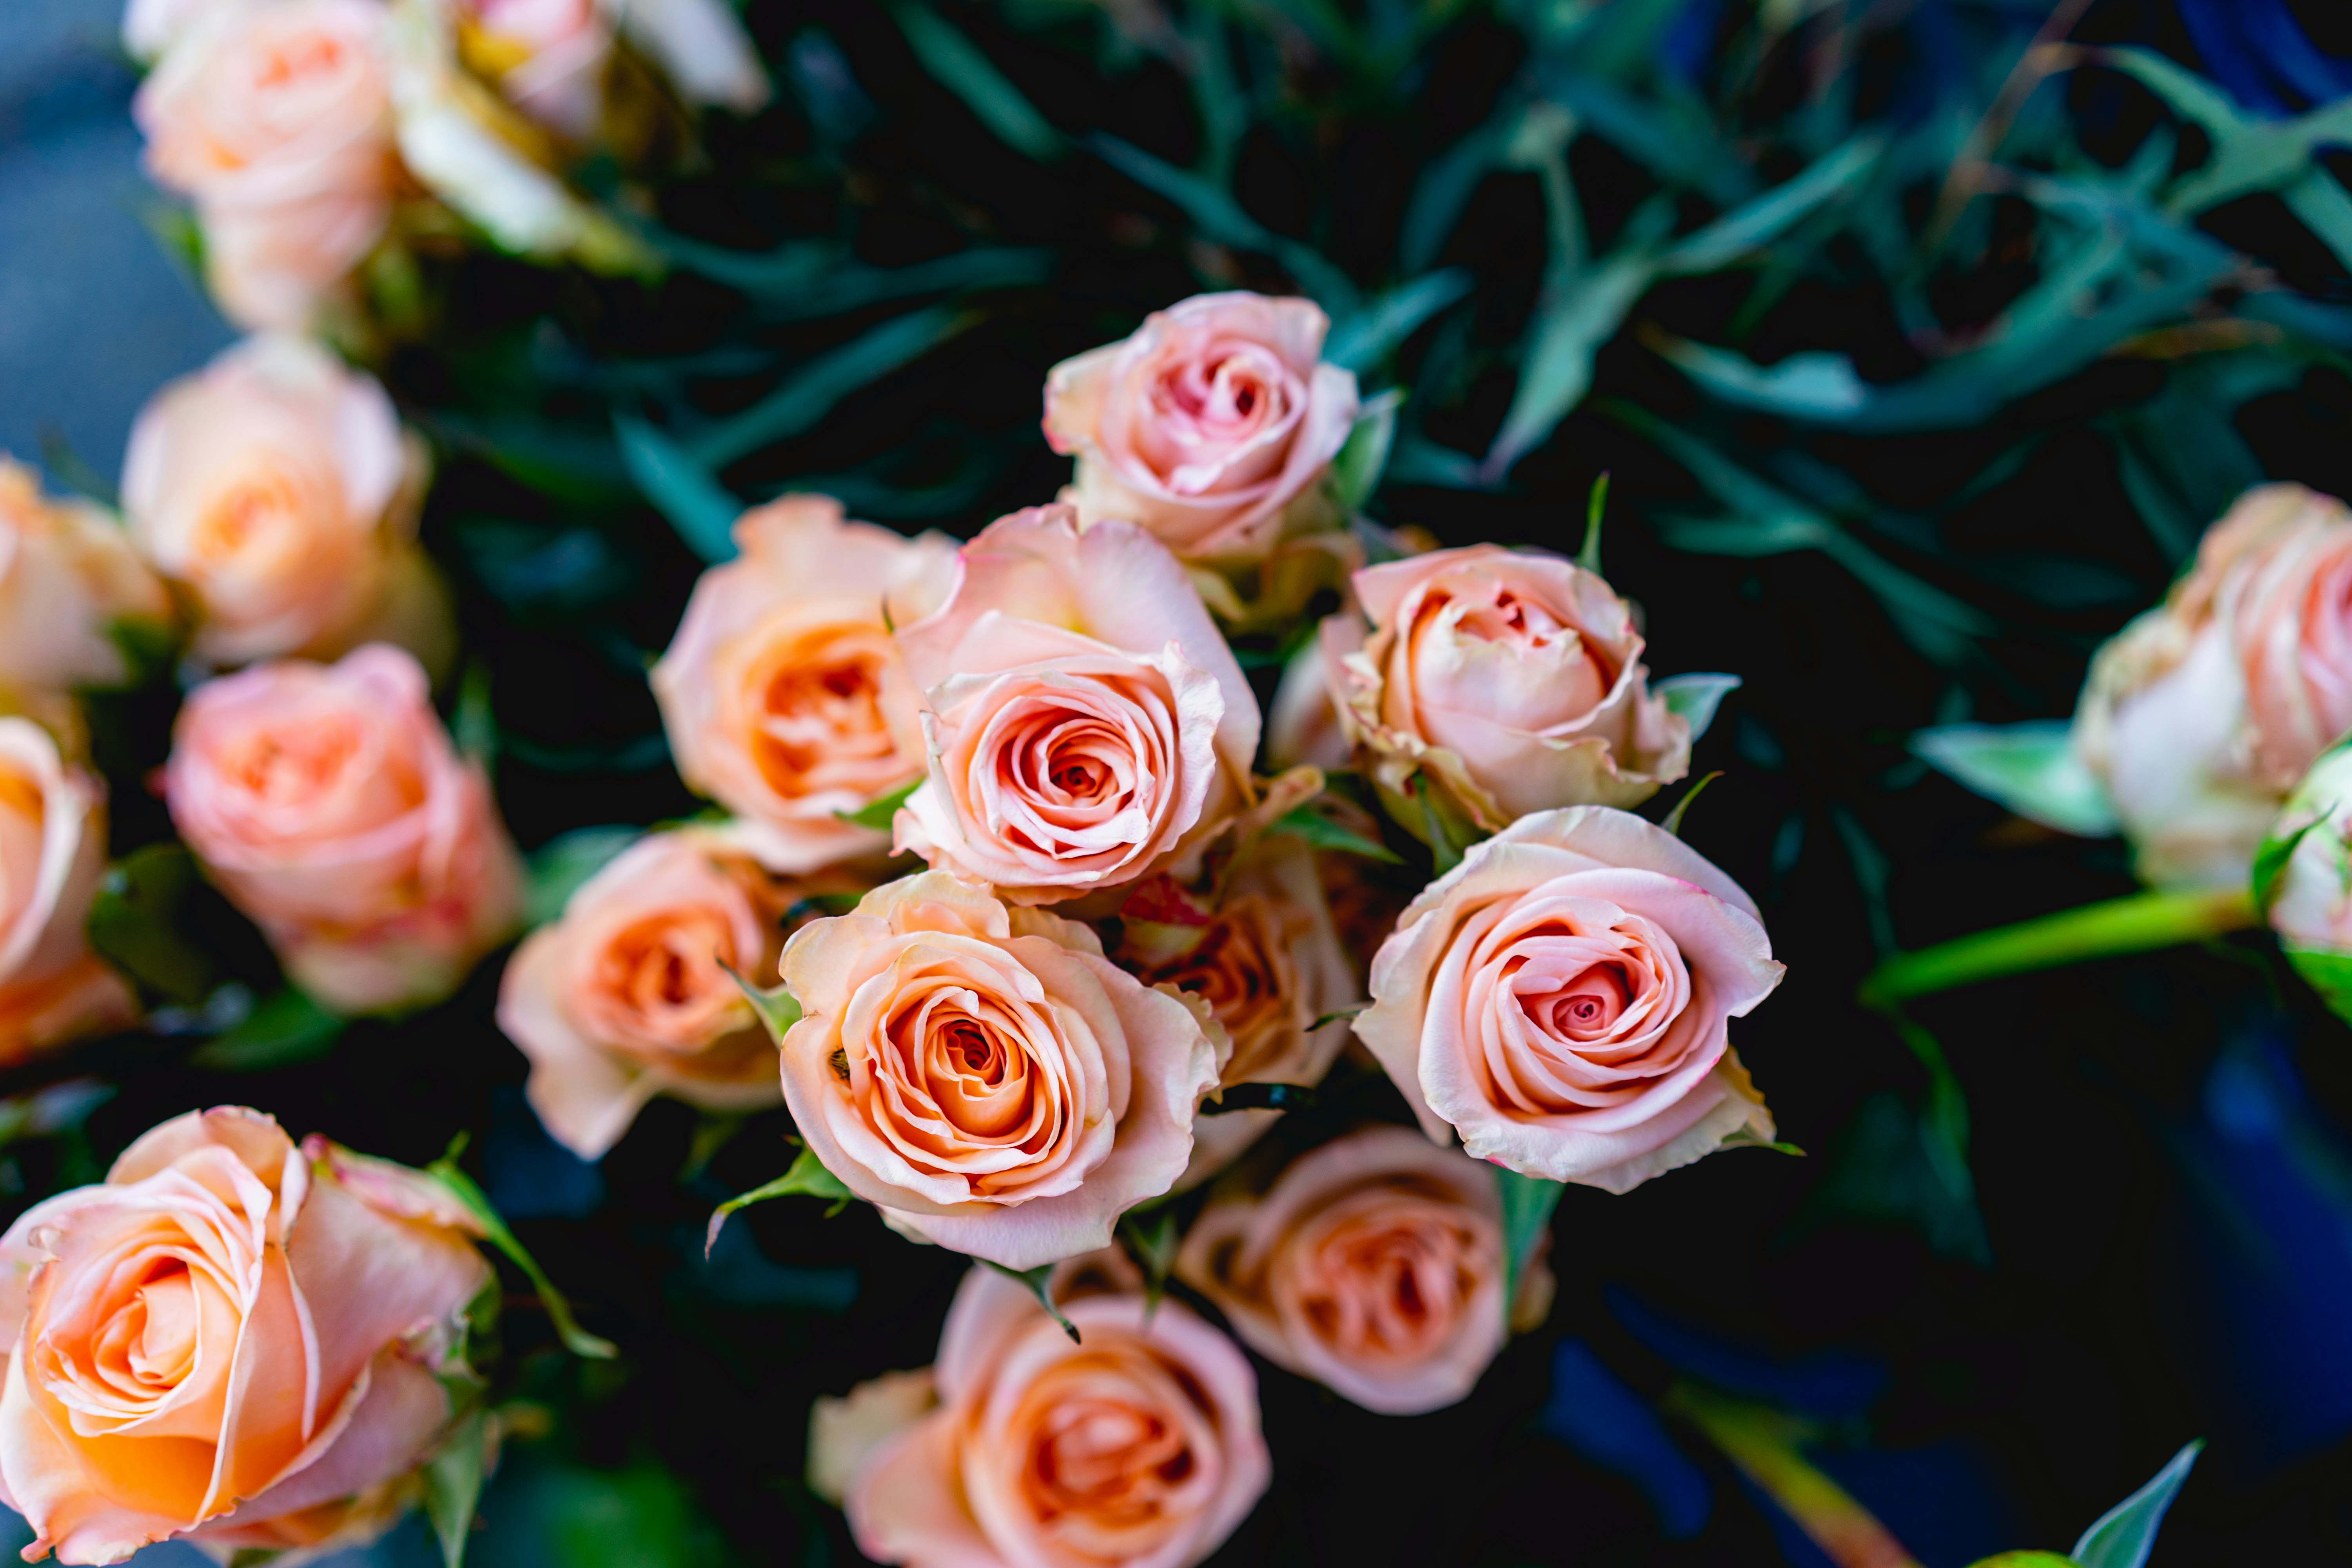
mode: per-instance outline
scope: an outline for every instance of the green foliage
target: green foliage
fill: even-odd
[[[467,1140],[462,1133],[446,1154],[425,1168],[425,1173],[436,1179],[464,1210],[485,1238],[527,1276],[565,1347],[576,1355],[592,1360],[610,1360],[618,1353],[615,1345],[582,1329],[575,1320],[568,1301],[515,1236],[478,1186],[456,1163]]]
[[[839,813],[842,820],[859,826],[879,831],[890,830],[898,812],[925,780],[918,778],[852,812]]]
[[[2071,725],[2050,720],[2002,726],[1955,725],[1918,731],[1912,739],[1912,750],[1954,781],[2026,818],[2060,830],[2086,837],[2105,837],[2118,830],[2114,810],[2103,786],[2088,771],[2072,743]]]
[[[2183,1485],[2204,1446],[2200,1439],[2186,1444],[2151,1480],[2094,1523],[2075,1543],[2071,1557],[2084,1568],[2145,1568],[2163,1518]]]
[[[218,968],[214,957],[182,930],[186,898],[198,884],[197,868],[187,849],[176,844],[158,844],[136,849],[107,868],[87,919],[88,936],[93,950],[146,990],[169,1001],[191,1005],[203,999],[215,982]]]
[[[808,1195],[826,1200],[834,1205],[827,1213],[835,1214],[856,1195],[824,1165],[812,1148],[803,1146],[785,1174],[716,1206],[709,1219],[705,1237],[706,1257],[714,1247],[729,1216],[742,1208],[775,1198],[792,1195]]]
[[[543,845],[527,858],[526,921],[533,927],[557,920],[574,890],[645,835],[646,830],[630,825],[577,828]]]
[[[1503,1301],[1507,1318],[1517,1299],[1520,1283],[1536,1258],[1538,1246],[1548,1232],[1564,1189],[1562,1183],[1525,1175],[1495,1164],[1492,1169],[1501,1206],[1505,1256],[1507,1267]]]
[[[242,1019],[190,1054],[190,1065],[207,1070],[228,1073],[253,1073],[275,1070],[321,1058],[331,1051],[348,1027],[347,1020],[330,1012],[298,989],[289,985],[259,1003]]]

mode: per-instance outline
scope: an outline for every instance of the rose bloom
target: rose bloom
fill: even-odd
[[[774,972],[783,936],[782,919],[798,890],[767,872],[728,829],[692,826],[642,838],[582,883],[566,902],[562,918],[526,937],[504,971],[498,1012],[499,1026],[532,1062],[526,1095],[551,1136],[583,1160],[597,1160],[619,1141],[647,1100],[663,1093],[709,1110],[740,1110],[776,1103],[781,1099],[774,1047],[737,981],[762,984]]]
[[[651,680],[681,777],[743,818],[747,839],[772,869],[793,874],[888,848],[887,835],[841,819],[919,779],[925,769],[918,692],[888,628],[919,618],[944,598],[952,569],[953,543],[937,533],[910,540],[872,524],[845,521],[840,503],[820,496],[791,496],[746,513],[734,527],[740,557],[705,572]]]
[[[894,1228],[1010,1268],[1025,1269],[1108,1245],[1120,1214],[1171,1188],[1192,1154],[1193,1115],[1230,1046],[1202,1006],[1145,986],[1106,959],[1092,931],[1044,911],[1010,908],[985,889],[939,871],[897,880],[866,896],[853,914],[811,921],[790,939],[782,959],[782,980],[804,1016],[785,1033],[781,1051],[783,1093],[809,1149],[850,1191],[881,1207]]]
[[[193,198],[204,232],[207,279],[225,313],[244,326],[304,330],[382,237],[390,218],[394,170],[390,89],[390,20],[385,7],[370,0],[234,0],[157,31],[171,35],[168,47],[133,101],[133,115],[147,140],[146,167],[160,184]]]
[[[238,1107],[185,1114],[146,1133],[120,1157],[103,1184],[68,1191],[32,1206],[0,1238],[0,1315],[10,1353],[0,1411],[0,1476],[7,1502],[37,1532],[27,1555],[79,1564],[117,1563],[149,1542],[187,1534],[218,1555],[361,1544],[392,1523],[422,1489],[415,1471],[449,1436],[457,1394],[475,1380],[466,1363],[468,1308],[496,1283],[455,1205],[416,1172],[350,1154],[313,1136],[299,1151],[268,1116]]]
[[[836,1480],[860,1551],[874,1561],[916,1568],[1188,1568],[1213,1553],[1252,1510],[1271,1481],[1271,1461],[1260,1431],[1255,1374],[1234,1344],[1178,1300],[1148,1305],[1123,1258],[1108,1258],[1057,1270],[1052,1289],[1081,1340],[1074,1344],[1022,1283],[978,1268],[968,1274],[950,1309],[931,1375],[897,1373],[854,1390],[845,1401],[819,1400],[812,1415],[811,1475],[820,1486]]]
[[[1370,1007],[1353,1025],[1436,1142],[1458,1131],[1469,1153],[1527,1175],[1623,1191],[1731,1142],[1771,1141],[1772,1121],[1727,1042],[1727,1019],[1747,1015],[1782,977],[1754,903],[1727,875],[1669,833],[1629,814],[1600,806],[1534,814],[1481,844],[1412,901],[1373,962]]]
[[[1044,430],[1055,452],[1077,456],[1075,479],[1065,494],[1088,525],[1114,518],[1141,524],[1187,562],[1224,563],[1261,559],[1284,539],[1328,526],[1337,519],[1322,483],[1330,463],[1349,437],[1360,407],[1355,375],[1320,359],[1328,318],[1308,300],[1235,292],[1199,296],[1151,315],[1133,336],[1061,363],[1048,374]]]
[[[163,781],[173,822],[214,881],[268,937],[294,982],[324,1006],[346,1014],[394,1010],[436,1001],[454,991],[478,958],[510,934],[520,915],[521,869],[478,763],[459,759],[430,704],[425,675],[410,655],[373,644],[331,666],[288,659],[206,682],[190,694],[177,720]]]
[[[1368,755],[1372,776],[1400,823],[1426,837],[1423,806],[1408,793],[1418,772],[1440,810],[1490,833],[1529,813],[1572,805],[1634,805],[1688,772],[1691,726],[1650,690],[1631,606],[1597,575],[1551,554],[1484,544],[1411,557],[1356,573],[1353,586],[1371,629],[1349,615],[1324,622],[1327,675],[1343,721]]]
[[[131,1025],[138,1014],[135,999],[121,979],[89,950],[83,929],[106,865],[106,834],[102,785],[88,773],[66,764],[51,734],[24,717],[0,717],[0,1065],[14,1065],[49,1045]]]
[[[124,622],[150,622],[159,632],[169,629],[173,611],[165,589],[137,555],[126,532],[102,509],[86,501],[46,498],[34,471],[0,456],[0,686],[34,692],[121,685],[133,675],[112,632]]]
[[[2190,571],[2175,584],[2163,605],[2136,619],[2095,658],[2075,717],[2074,742],[2080,756],[2106,788],[2145,879],[2160,886],[2242,884],[2257,847],[2287,794],[2315,758],[2352,723],[2352,513],[2341,501],[2291,484],[2251,489],[2207,532]]]
[[[1170,984],[1200,997],[1233,1039],[1233,1050],[1220,1076],[1220,1090],[1248,1083],[1319,1085],[1347,1041],[1346,1019],[1317,1024],[1359,1001],[1352,966],[1333,928],[1311,850],[1294,836],[1276,835],[1260,839],[1225,879],[1222,900],[1209,909],[1169,883],[1149,883],[1122,908],[1119,962],[1146,984]],[[1279,1110],[1255,1108],[1203,1115],[1195,1122],[1193,1157],[1181,1185],[1191,1186],[1225,1166],[1280,1119]]]
[[[201,372],[166,385],[142,411],[129,437],[121,490],[133,542],[156,569],[184,590],[194,614],[194,653],[217,666],[295,654],[332,658],[366,641],[395,641],[437,670],[455,656],[455,634],[446,591],[414,539],[427,469],[423,442],[404,429],[382,385],[304,338],[264,333],[230,347]]]
[[[1515,1326],[1536,1327],[1549,1310],[1553,1281],[1539,1261],[1521,1279],[1516,1311],[1505,1310],[1505,1236],[1493,1172],[1459,1151],[1436,1148],[1412,1129],[1379,1125],[1343,1136],[1296,1158],[1264,1194],[1221,1189],[1187,1234],[1176,1264],[1177,1276],[1213,1301],[1246,1343],[1271,1361],[1381,1414],[1415,1415],[1467,1398]]]
[[[594,0],[457,0],[455,6],[458,53],[468,67],[496,83],[504,97],[533,120],[575,142],[588,141],[596,131],[604,108],[604,76],[614,48],[613,34]]]
[[[1045,902],[1136,880],[1214,833],[1247,798],[1261,717],[1246,681],[1177,560],[1141,529],[1115,521],[1081,531],[1075,512],[1061,505],[1002,517],[960,552],[954,588],[940,609],[898,634],[910,674],[924,695],[929,776],[897,816],[897,847],[921,854],[934,866],[995,885],[1017,902]]]

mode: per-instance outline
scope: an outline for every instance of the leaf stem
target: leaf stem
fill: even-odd
[[[1887,958],[1865,977],[1856,994],[1864,1005],[1883,1010],[1914,998],[2005,976],[2107,956],[2156,950],[2214,937],[2261,923],[2251,892],[2243,889],[2183,890],[2150,890],[2007,925]]]

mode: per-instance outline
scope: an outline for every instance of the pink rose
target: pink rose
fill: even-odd
[[[435,1002],[455,990],[478,958],[512,931],[520,912],[520,868],[479,764],[459,759],[429,703],[425,674],[408,654],[373,644],[330,667],[288,659],[206,682],[191,693],[177,720],[163,785],[173,823],[215,882],[265,931],[295,983],[322,1005],[344,1014],[394,1010]]]
[[[1251,1367],[1233,1343],[1177,1300],[1150,1305],[1133,1289],[1065,1293],[1071,1270],[1057,1270],[1059,1305],[1082,1337],[1075,1345],[1022,1283],[977,1268],[966,1277],[946,1321],[934,1375],[938,1407],[925,1413],[908,1376],[849,1395],[859,1419],[826,1424],[820,1401],[816,1436],[853,1438],[856,1451],[837,1456],[817,1447],[811,1464],[847,1476],[845,1503],[860,1551],[876,1561],[915,1568],[1190,1568],[1213,1553],[1250,1512],[1272,1479]],[[1093,1273],[1123,1274],[1118,1259]]]
[[[782,1089],[798,1129],[824,1167],[902,1231],[1010,1268],[1027,1268],[1108,1245],[1119,1215],[1171,1187],[1189,1160],[1195,1106],[1217,1082],[1223,1032],[1175,994],[1147,988],[1108,961],[1091,930],[1042,911],[1009,908],[988,891],[936,870],[900,879],[866,895],[853,914],[812,921],[786,943],[781,973],[803,1014],[782,1041]]]
[[[1381,1414],[1415,1415],[1467,1397],[1515,1326],[1538,1325],[1549,1305],[1551,1276],[1539,1262],[1522,1277],[1517,1311],[1507,1310],[1500,1204],[1492,1170],[1458,1151],[1439,1149],[1408,1128],[1376,1125],[1323,1144],[1295,1159],[1263,1195],[1221,1189],[1185,1236],[1175,1272],[1218,1307],[1245,1342],[1271,1361]]]
[[[445,589],[414,538],[427,471],[424,443],[404,430],[383,386],[305,338],[265,333],[232,346],[201,372],[167,385],[141,411],[127,447],[121,488],[132,541],[159,572],[184,588],[195,614],[194,653],[223,667],[291,654],[332,658],[366,641],[395,641],[437,669],[455,657],[455,633]]]
[[[2352,513],[2343,502],[2292,484],[2250,489],[2206,534],[2194,564],[2158,607],[2140,616],[2100,650],[2092,666],[2075,719],[2075,748],[2107,790],[2145,878],[2159,885],[2242,883],[2278,806],[2313,761],[2352,723]]]
[[[207,278],[226,314],[245,326],[304,329],[381,237],[389,220],[394,169],[389,75],[389,16],[373,0],[237,0],[171,28],[169,47],[133,102],[133,114],[148,141],[147,169],[159,183],[193,199],[205,232]]]
[[[467,1308],[496,1281],[469,1235],[446,1223],[382,1204],[339,1180],[333,1147],[314,1137],[299,1152],[272,1120],[252,1110],[225,1108],[179,1117],[148,1132],[121,1156],[104,1182],[37,1203],[0,1237],[0,1331],[10,1352],[0,1412],[0,1490],[37,1531],[28,1553],[74,1564],[115,1563],[147,1543],[184,1535],[220,1553],[362,1544],[393,1522],[422,1489],[415,1472],[446,1440],[473,1376],[466,1363]],[[427,1179],[384,1165],[418,1188]]]
[[[457,0],[457,47],[467,65],[496,83],[502,94],[531,119],[575,142],[588,142],[597,131],[604,109],[604,78],[614,49],[614,36],[595,0]]]
[[[0,687],[36,692],[119,685],[132,675],[113,632],[123,623],[142,620],[168,630],[173,613],[167,592],[139,558],[122,527],[90,502],[45,498],[34,471],[0,457]]]
[[[795,874],[888,847],[887,836],[841,819],[919,778],[924,768],[919,692],[889,633],[930,611],[946,595],[954,546],[936,533],[909,540],[875,525],[845,521],[840,503],[821,496],[792,496],[748,512],[734,526],[740,557],[703,573],[673,640],[650,677],[679,771],[686,782],[744,818],[749,842],[773,870]]]
[[[583,882],[567,900],[562,918],[526,937],[504,971],[498,1012],[499,1026],[532,1062],[526,1094],[548,1131],[582,1159],[597,1160],[619,1141],[646,1100],[661,1093],[711,1110],[740,1110],[780,1100],[774,1047],[737,981],[767,984],[782,944],[782,917],[796,891],[761,868],[734,835],[722,828],[691,826],[642,838]]]
[[[1344,723],[1369,755],[1372,777],[1400,823],[1427,837],[1423,805],[1411,795],[1415,774],[1424,781],[1437,809],[1490,833],[1531,812],[1586,803],[1630,807],[1688,772],[1691,726],[1649,689],[1630,605],[1598,576],[1551,554],[1478,545],[1412,557],[1357,572],[1353,584],[1371,631],[1350,616],[1335,616],[1323,625],[1328,678]]]
[[[0,717],[0,1065],[14,1065],[47,1046],[130,1025],[139,1015],[135,1000],[121,979],[89,950],[83,929],[105,868],[106,837],[102,784],[65,763],[52,736],[26,718]]]
[[[1353,1026],[1436,1142],[1458,1131],[1469,1153],[1527,1175],[1623,1191],[1731,1142],[1770,1141],[1773,1123],[1727,1043],[1727,1019],[1744,1016],[1775,988],[1782,974],[1752,900],[1716,867],[1665,831],[1622,811],[1591,806],[1531,815],[1480,845],[1412,902],[1372,963],[1372,1005]]]
[[[1223,563],[1261,559],[1283,539],[1330,525],[1336,510],[1321,486],[1330,462],[1348,439],[1360,408],[1354,373],[1319,360],[1328,321],[1310,301],[1234,292],[1194,297],[1150,316],[1134,336],[1064,362],[1049,373],[1044,428],[1055,452],[1077,455],[1075,480],[1065,495],[1089,526],[1112,518],[1139,523],[1186,562]]]
[[[1133,881],[1217,829],[1246,798],[1261,720],[1244,678],[1175,558],[1139,528],[1111,521],[1081,531],[1069,507],[1029,509],[999,520],[959,552],[955,586],[939,610],[898,632],[910,675],[925,694],[929,776],[898,816],[898,845],[960,874],[997,885],[1018,902],[1043,902]]]

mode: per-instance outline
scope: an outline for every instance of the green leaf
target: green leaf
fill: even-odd
[[[1507,1320],[1517,1299],[1520,1283],[1535,1257],[1538,1242],[1547,1233],[1565,1186],[1561,1183],[1524,1175],[1495,1164],[1493,1171],[1500,1202],[1507,1268],[1503,1302]]]
[[[1992,1557],[1980,1560],[1969,1568],[2081,1568],[2074,1560],[2055,1553],[2030,1550],[2002,1552]]]
[[[488,1413],[478,1404],[457,1421],[440,1449],[425,1463],[423,1473],[425,1510],[440,1545],[446,1568],[460,1568],[484,1481],[488,1443]]]
[[[706,1230],[706,1258],[712,1251],[728,1217],[740,1209],[775,1198],[791,1195],[811,1195],[835,1204],[834,1214],[856,1195],[824,1165],[813,1150],[803,1145],[784,1174],[759,1187],[721,1203],[712,1212]]]
[[[1383,845],[1368,838],[1312,810],[1311,805],[1302,805],[1277,817],[1266,831],[1295,836],[1307,841],[1312,847],[1341,851],[1391,864],[1403,864],[1402,858]]]
[[[1055,1265],[1048,1264],[1026,1270],[1017,1270],[990,1260],[981,1259],[987,1267],[1006,1277],[1022,1283],[1029,1289],[1045,1312],[1060,1326],[1074,1344],[1082,1342],[1079,1331],[1052,1300],[1050,1286]]]
[[[1738,354],[1658,332],[1652,341],[1658,352],[1714,395],[1726,403],[1801,418],[1832,420],[1862,411],[1871,395],[1846,355],[1823,352],[1795,352],[1766,368]]]
[[[560,836],[529,855],[525,921],[533,927],[558,920],[572,894],[584,882],[646,833],[643,827],[617,825],[580,828]]]
[[[346,1020],[327,1011],[299,990],[288,986],[257,1005],[246,1018],[190,1054],[189,1064],[204,1070],[234,1073],[270,1071],[319,1058],[331,1051],[348,1026]]]
[[[1656,277],[1655,258],[1643,250],[1622,252],[1547,284],[1529,331],[1518,384],[1502,425],[1478,471],[1485,483],[1496,483],[1522,456],[1542,444],[1582,398],[1591,385],[1594,357]]]
[[[2144,1568],[2163,1517],[2181,1488],[2204,1445],[2200,1438],[2185,1445],[2151,1480],[2094,1523],[2076,1542],[2071,1554],[2081,1568]]]
[[[751,1003],[773,1040],[781,1047],[785,1032],[801,1019],[801,1008],[787,988],[781,984],[770,990],[761,989],[740,973],[730,969],[729,973]]]
[[[1161,1206],[1147,1216],[1134,1211],[1121,1217],[1118,1231],[1129,1253],[1145,1276],[1147,1312],[1155,1308],[1165,1292],[1167,1279],[1171,1271],[1181,1242],[1181,1233],[1173,1208]]]
[[[2063,721],[2037,721],[2008,725],[1954,724],[1918,731],[1911,738],[1910,751],[1960,784],[2021,816],[2060,831],[2087,837],[2104,837],[2120,831],[2112,803],[2100,781],[2089,772],[2072,742],[2070,723]]]
[[[1207,239],[1275,257],[1306,291],[1336,318],[1353,313],[1359,292],[1345,272],[1308,246],[1273,233],[1256,221],[1223,189],[1115,137],[1097,133],[1089,144],[1113,168],[1178,206]]]
[[[741,1561],[681,1477],[649,1455],[639,1454],[620,1469],[534,1463],[518,1489],[517,1507],[530,1509],[530,1530],[517,1533],[520,1540],[546,1542],[529,1558],[554,1568],[728,1568]],[[515,1492],[501,1492],[501,1503]]]
[[[1064,138],[974,43],[926,5],[909,1],[887,7],[923,68],[946,87],[1002,142],[1038,162],[1053,162],[1067,150]]]
[[[2298,846],[2308,834],[2324,824],[2334,812],[2333,805],[2284,833],[2274,824],[2258,847],[2252,865],[2251,888],[2256,907],[2266,911],[2275,897],[2276,886]]]
[[[846,343],[802,364],[752,405],[689,438],[685,447],[706,470],[719,469],[762,447],[813,429],[841,400],[917,359],[974,323],[971,313],[934,305],[887,321]]]
[[[1718,770],[1705,774],[1689,786],[1674,806],[1661,821],[1659,826],[1671,835],[1679,837],[1682,823],[1688,809],[1706,786],[1724,774]]]
[[[1465,268],[1453,268],[1425,275],[1385,291],[1336,323],[1323,351],[1326,361],[1363,374],[1381,363],[1429,319],[1469,293],[1475,276]]]
[[[1577,563],[1583,570],[1598,575],[1601,574],[1601,538],[1610,474],[1605,470],[1597,477],[1589,494],[1587,526],[1581,547],[1577,557]]]
[[[89,940],[95,952],[143,987],[173,1002],[189,1005],[200,1002],[211,990],[217,968],[211,955],[180,929],[184,900],[197,883],[197,869],[190,853],[179,844],[155,844],[139,848],[106,868],[86,921]]]
[[[618,1350],[612,1342],[587,1332],[577,1323],[567,1300],[498,1214],[479,1187],[456,1163],[456,1154],[463,1148],[463,1134],[447,1153],[425,1168],[467,1213],[488,1240],[526,1275],[564,1345],[574,1354],[586,1359],[606,1360],[615,1357]]]
[[[2352,197],[2325,165],[2313,164],[2285,187],[2283,196],[2289,208],[2334,254],[2340,268],[2352,268]]]
[[[1363,404],[1349,437],[1330,464],[1328,482],[1334,500],[1343,515],[1351,515],[1362,509],[1379,485],[1393,442],[1398,411],[1404,398],[1402,392],[1393,388]]]
[[[1857,138],[1814,163],[1797,176],[1755,197],[1673,245],[1657,261],[1663,273],[1679,275],[1717,271],[1769,244],[1829,202],[1861,186],[1885,150],[1885,143],[1874,136]]]
[[[707,467],[664,431],[634,416],[620,414],[614,416],[614,427],[625,468],[641,493],[664,515],[696,555],[706,563],[718,563],[733,559],[737,552],[730,531],[744,509],[743,503],[723,486]]]
[[[1724,698],[1742,685],[1741,678],[1731,674],[1692,672],[1655,681],[1651,686],[1652,692],[1664,700],[1670,711],[1685,719],[1690,726],[1690,737],[1694,745],[1710,730]]]
[[[854,812],[836,813],[841,820],[862,827],[887,831],[891,827],[897,813],[925,781],[919,777],[879,797]]]
[[[2352,1024],[2352,954],[2305,947],[2291,942],[2282,942],[2282,949],[2296,972],[2339,1017]]]

